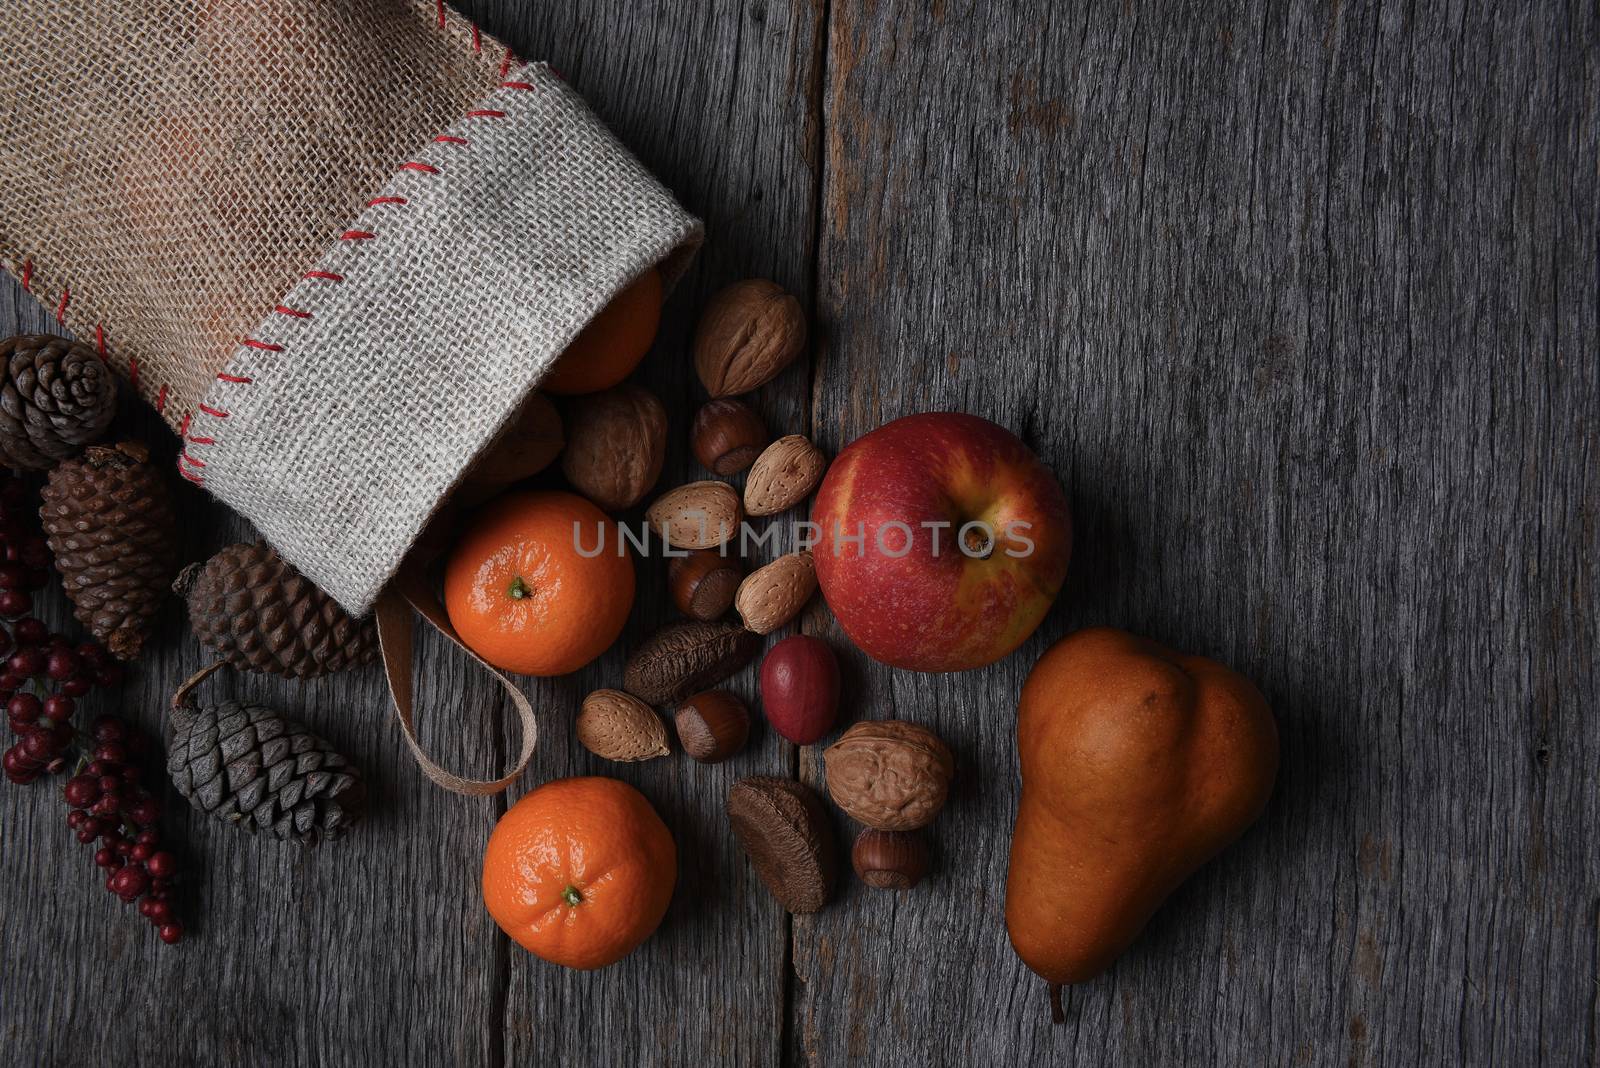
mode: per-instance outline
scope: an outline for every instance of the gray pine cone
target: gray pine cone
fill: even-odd
[[[229,701],[208,709],[183,705],[170,711],[168,772],[176,789],[199,811],[252,833],[263,829],[280,840],[295,840],[307,845],[335,839],[362,817],[366,791],[359,771],[327,742],[300,723],[265,707]]]

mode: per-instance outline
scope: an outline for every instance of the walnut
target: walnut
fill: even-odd
[[[945,802],[954,769],[952,753],[933,732],[912,723],[890,720],[857,723],[823,753],[828,790],[836,804],[855,820],[871,828],[888,831],[914,830],[930,823]]]
[[[713,296],[704,310],[693,341],[693,355],[697,373],[713,399],[751,392],[775,377],[803,352],[807,338],[807,322],[798,300],[773,282],[752,278],[730,285]]]

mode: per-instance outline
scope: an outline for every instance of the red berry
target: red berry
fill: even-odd
[[[109,794],[117,794],[121,793],[122,781],[119,776],[107,774],[96,779],[96,784],[102,793]]]
[[[127,760],[128,754],[125,746],[119,742],[106,742],[98,745],[93,754],[94,758],[115,765],[124,764]]]
[[[8,662],[8,667],[11,672],[24,678],[30,678],[43,672],[47,662],[47,656],[44,651],[36,646],[32,646],[22,649],[13,654]]]
[[[101,847],[95,852],[94,860],[97,865],[103,868],[113,868],[120,867],[123,863],[122,859],[115,850],[107,847]]]
[[[107,879],[105,885],[107,890],[110,891],[115,892],[114,887],[115,879],[117,873],[113,873],[113,875]]]
[[[139,832],[135,838],[135,842],[141,844],[149,844],[153,845],[159,843],[159,836],[157,832],[153,830],[144,830]]]
[[[50,633],[47,626],[40,620],[31,617],[18,620],[13,629],[15,639],[21,645],[36,645],[46,641]]]
[[[28,757],[25,753],[22,742],[7,749],[0,761],[7,773],[16,772],[20,773],[37,771],[39,762]]]
[[[110,765],[106,762],[98,760],[91,760],[85,768],[85,774],[91,775],[97,779],[109,773],[113,770]]]
[[[158,900],[163,900],[168,896],[169,886],[169,880],[163,879],[152,879],[149,892],[151,896]]]
[[[83,825],[79,827],[76,833],[77,840],[84,845],[94,841],[97,836],[97,826],[93,820],[85,820]]]
[[[5,691],[9,696],[26,684],[27,679],[9,670],[9,658],[2,672],[0,670],[0,690]]]
[[[132,852],[135,847],[134,844],[125,839],[120,839],[114,842],[114,847],[118,855],[122,857],[131,857]]]
[[[52,653],[47,660],[46,672],[51,679],[59,682],[63,682],[73,677],[79,671],[80,662],[77,656],[69,650],[61,649]]]
[[[175,856],[167,851],[160,851],[153,854],[150,858],[147,865],[150,875],[158,879],[168,879],[176,874],[177,864]]]
[[[156,823],[160,816],[160,803],[155,797],[147,797],[134,802],[125,809],[124,813],[132,822],[141,827],[148,827]]]
[[[147,890],[149,883],[148,874],[142,866],[135,864],[130,864],[121,868],[113,878],[112,890],[120,896],[127,897],[135,897]]]
[[[76,830],[81,826],[84,819],[88,818],[87,813],[75,808],[68,813],[66,821],[69,828]]]
[[[76,653],[89,665],[96,667],[105,665],[108,661],[108,655],[105,649],[97,643],[92,641],[86,641],[77,647]]]
[[[56,747],[50,730],[35,728],[32,732],[25,736],[18,745],[23,756],[27,759],[42,765],[55,755]]]
[[[154,848],[152,844],[148,843],[135,843],[129,855],[130,859],[141,862],[148,861],[154,853]],[[152,875],[157,874],[152,871]]]
[[[92,815],[105,819],[111,819],[119,815],[121,803],[119,798],[114,795],[102,795],[89,809]]]
[[[108,714],[103,714],[95,718],[92,727],[93,737],[97,743],[101,743],[124,740],[127,732],[125,723],[118,717]]]
[[[65,681],[61,684],[60,690],[64,696],[74,698],[82,697],[88,694],[92,688],[92,682],[86,677],[79,675]]]
[[[43,712],[45,716],[60,721],[70,719],[76,709],[76,704],[72,698],[57,694],[46,699],[43,704]]]
[[[69,722],[55,721],[47,729],[53,746],[58,753],[65,750],[72,743],[76,736],[76,731]],[[40,728],[44,728],[46,720],[40,723]]]
[[[25,588],[26,583],[26,568],[16,564],[0,565],[0,589],[8,590]]]
[[[9,718],[27,723],[32,723],[37,721],[43,710],[43,706],[38,698],[29,692],[14,695],[7,703],[6,710]]]
[[[27,785],[37,780],[41,774],[41,769],[23,770],[14,770],[6,767],[4,774],[9,781],[17,785]]]
[[[31,611],[33,607],[33,599],[30,594],[19,589],[2,589],[0,593],[0,616],[11,618],[22,616]]]
[[[69,780],[64,787],[64,795],[67,803],[75,809],[87,808],[98,800],[101,790],[99,781],[88,775],[78,775]]]
[[[183,926],[175,921],[162,925],[159,929],[159,937],[166,944],[176,944],[183,938]]]

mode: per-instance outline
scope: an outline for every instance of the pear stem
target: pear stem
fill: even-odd
[[[1065,1017],[1062,999],[1062,984],[1052,983],[1049,986],[1049,994],[1052,1024],[1057,1025],[1064,1023]]]

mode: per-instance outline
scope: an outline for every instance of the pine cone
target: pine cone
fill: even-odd
[[[52,470],[42,493],[41,520],[66,593],[75,606],[75,616],[119,659],[134,660],[147,637],[176,569],[177,523],[167,487],[148,461],[148,449],[139,442],[125,442],[113,447],[90,447],[81,459],[64,461]]]
[[[192,564],[180,574],[173,588],[187,600],[194,635],[233,667],[307,679],[374,662],[378,651],[376,632],[371,620],[355,621],[329,596],[264,543],[227,545],[203,564]]]
[[[337,838],[362,816],[366,791],[359,771],[326,741],[302,725],[265,707],[229,701],[212,708],[177,706],[170,713],[168,772],[176,789],[198,810],[252,833],[262,828],[280,840],[294,839],[309,846]]]
[[[0,341],[0,459],[9,467],[43,470],[80,453],[84,446],[99,439],[108,427],[116,411],[116,385],[113,372],[90,346],[64,338],[47,335],[22,335]]]

